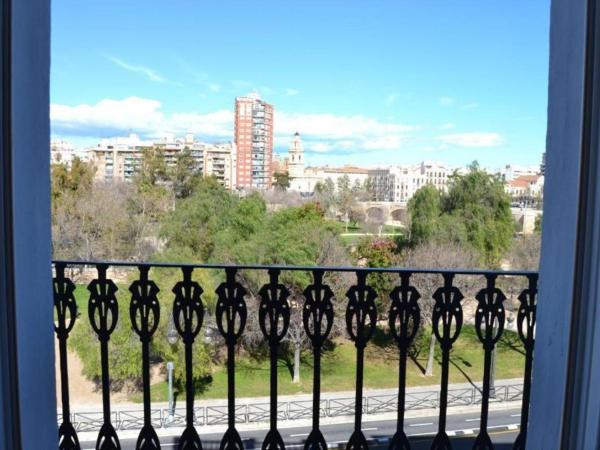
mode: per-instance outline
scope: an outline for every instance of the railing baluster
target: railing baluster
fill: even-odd
[[[486,275],[487,287],[479,291],[475,297],[478,303],[475,316],[475,325],[478,338],[482,342],[484,351],[484,363],[483,386],[480,425],[480,430],[473,447],[474,450],[490,450],[494,448],[487,430],[488,424],[488,415],[490,392],[490,386],[492,362],[492,354],[496,345],[503,333],[505,321],[505,310],[503,304],[506,298],[502,291],[495,286],[496,275]]]
[[[440,397],[440,406],[438,430],[431,447],[432,450],[447,450],[451,449],[450,441],[446,431],[446,423],[449,374],[450,352],[453,344],[459,336],[462,327],[463,317],[461,301],[463,296],[459,289],[453,285],[454,273],[443,272],[444,286],[437,289],[433,295],[435,302],[432,317],[432,323],[433,331],[440,344],[442,351],[442,367]]]
[[[361,429],[362,419],[364,360],[364,350],[375,330],[377,315],[375,300],[377,296],[375,290],[366,284],[367,271],[356,271],[357,284],[351,287],[346,294],[348,301],[346,312],[346,325],[348,333],[356,348],[356,382],[355,405],[355,416],[354,431],[347,444],[347,450],[355,450],[368,449],[367,441]]]
[[[227,267],[226,272],[226,281],[218,286],[216,291],[218,298],[216,309],[216,315],[217,327],[225,339],[227,348],[228,400],[228,428],[223,437],[220,446],[220,450],[243,450],[243,443],[235,425],[235,346],[245,327],[247,316],[247,310],[244,298],[246,291],[235,279],[237,268]]]
[[[55,264],[56,275],[53,281],[53,292],[54,304],[56,315],[55,331],[59,342],[59,351],[61,386],[62,422],[59,428],[59,450],[80,450],[80,446],[77,434],[71,422],[68,373],[67,350],[67,340],[76,320],[77,314],[77,307],[74,295],[75,286],[71,280],[65,277],[65,270],[66,264],[62,263]]]
[[[144,424],[139,434],[136,445],[136,450],[161,450],[160,442],[152,424],[151,412],[150,379],[150,357],[149,353],[150,341],[158,326],[160,318],[160,306],[157,296],[159,289],[155,283],[148,278],[149,266],[139,266],[140,278],[132,283],[129,289],[132,296],[129,310],[132,327],[140,339],[142,346],[142,368]]]
[[[528,276],[528,287],[519,296],[520,305],[517,317],[517,326],[519,335],[525,347],[525,366],[522,403],[521,410],[521,418],[520,431],[514,445],[514,450],[524,450],[526,446],[529,410],[533,356],[535,336],[537,289],[538,274],[532,274]]]
[[[96,444],[96,450],[120,450],[121,446],[115,430],[111,422],[110,401],[110,384],[108,350],[108,344],[110,337],[118,322],[118,305],[116,297],[117,287],[112,280],[106,278],[108,264],[96,264],[98,278],[91,281],[87,288],[90,293],[88,312],[90,323],[100,342],[101,360],[101,374],[103,409],[103,424],[99,432]]]
[[[320,417],[321,352],[322,347],[332,328],[334,316],[333,306],[331,300],[334,294],[328,285],[323,285],[324,270],[313,270],[314,283],[306,288],[304,292],[305,300],[303,311],[303,321],[304,329],[313,346],[313,395],[312,418],[312,429],[304,445],[304,450],[327,450],[327,444],[319,427]]]
[[[420,308],[418,302],[420,295],[414,286],[410,286],[410,273],[404,272],[400,274],[401,285],[394,288],[390,295],[392,302],[390,308],[388,321],[390,329],[396,340],[399,350],[399,386],[398,391],[397,426],[395,434],[390,442],[389,450],[410,450],[410,445],[404,430],[405,396],[406,392],[406,370],[408,349],[416,335],[420,324]]]
[[[186,427],[179,440],[178,450],[201,450],[202,446],[200,438],[194,426],[194,396],[193,363],[192,356],[193,344],[201,329],[204,315],[204,308],[201,298],[203,291],[199,284],[191,280],[193,268],[186,267],[182,268],[183,280],[177,283],[172,290],[175,295],[173,311],[173,318],[175,327],[182,338],[185,348],[186,405]]]
[[[277,369],[278,347],[288,330],[290,319],[290,310],[288,301],[289,293],[288,289],[278,282],[280,271],[276,269],[269,269],[270,282],[262,287],[259,292],[261,299],[259,307],[259,324],[262,332],[268,342],[270,354],[270,428],[264,439],[262,446],[262,450],[285,450],[285,446],[277,427],[278,404],[277,399]]]

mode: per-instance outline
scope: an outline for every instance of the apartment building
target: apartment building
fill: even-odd
[[[260,99],[259,94],[249,94],[248,96],[235,98],[235,122],[234,141],[236,145],[238,161],[236,174],[237,180],[237,186],[242,188],[251,187],[262,189],[268,189],[272,186],[273,130],[273,106]]]
[[[195,141],[193,135],[187,134],[182,140],[170,134],[158,140],[141,140],[137,134],[132,134],[127,137],[121,137],[109,139],[102,139],[97,146],[87,149],[90,158],[96,169],[95,179],[103,181],[131,181],[140,170],[143,156],[145,150],[155,148],[161,149],[164,158],[168,167],[174,167],[180,154],[185,150],[189,150],[194,160],[194,169],[205,176],[214,176],[227,188],[231,190],[236,188],[236,148],[233,143],[217,144],[211,144]]]
[[[393,166],[384,168],[370,169],[368,173],[374,201],[384,201],[405,203],[409,201],[417,190],[426,185],[430,185],[435,187],[441,192],[446,192],[448,185],[448,180],[452,172],[448,167],[440,163],[432,162],[423,162],[414,166]]]
[[[51,141],[50,152],[50,160],[51,164],[63,164],[70,168],[73,158],[78,158],[82,160],[87,160],[87,153],[81,150],[75,148],[71,142],[60,139]]]
[[[539,198],[543,198],[544,176],[540,175],[520,175],[505,184],[505,191],[510,195],[513,200],[517,200]]]

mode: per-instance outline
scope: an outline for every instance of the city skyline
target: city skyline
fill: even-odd
[[[423,160],[440,160],[452,165],[464,165],[475,159],[488,168],[507,165],[538,166],[545,144],[548,2],[524,5],[516,2],[488,2],[475,8],[467,1],[442,6],[429,1],[414,5],[402,2],[379,2],[366,8],[358,2],[304,2],[293,6],[264,1],[253,7],[233,0],[226,5],[197,5],[185,1],[185,10],[154,2],[142,9],[112,1],[84,5],[65,0],[57,4],[54,20],[51,112],[53,137],[67,139],[79,146],[96,142],[99,138],[137,133],[144,138],[170,132],[182,135],[189,130],[206,142],[233,141],[233,98],[255,91],[275,107],[274,132],[275,153],[285,154],[295,131],[302,133],[307,159],[314,165],[410,164]],[[155,33],[162,23],[175,22],[178,33]]]

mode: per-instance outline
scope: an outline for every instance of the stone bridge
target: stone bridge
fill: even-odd
[[[366,202],[358,202],[359,206],[365,214],[365,219],[367,223],[376,223],[397,226],[406,226],[408,217],[407,214],[407,207],[406,203],[394,202],[384,202],[368,201]]]
[[[408,219],[407,204],[398,202],[381,202],[369,201],[367,202],[359,202],[358,205],[364,213],[366,222],[405,227],[408,223]],[[511,208],[511,211],[517,225],[517,231],[526,234],[533,233],[535,224],[536,218],[542,214],[542,210],[537,210],[526,208]]]

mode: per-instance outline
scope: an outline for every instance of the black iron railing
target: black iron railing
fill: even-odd
[[[334,318],[333,291],[324,280],[327,274],[344,272],[355,274],[356,280],[346,292],[344,316],[346,331],[356,348],[356,389],[354,403],[354,431],[349,438],[346,449],[367,449],[369,445],[360,427],[365,408],[363,402],[364,350],[375,331],[379,318],[384,314],[399,351],[399,371],[397,409],[397,429],[389,445],[390,450],[410,449],[411,445],[404,429],[404,414],[406,407],[406,374],[408,353],[422,322],[421,296],[418,285],[412,285],[416,275],[439,275],[440,284],[432,294],[433,305],[430,321],[442,353],[440,390],[437,404],[439,408],[438,431],[432,442],[431,449],[450,449],[451,445],[446,429],[451,348],[460,335],[463,324],[463,294],[454,281],[458,275],[480,280],[481,286],[476,292],[475,329],[484,351],[484,361],[480,429],[474,445],[475,449],[493,449],[488,430],[488,410],[491,396],[492,354],[504,331],[507,314],[505,306],[506,296],[500,286],[500,279],[523,280],[516,317],[517,331],[525,349],[525,361],[520,432],[514,444],[514,449],[524,449],[526,441],[534,341],[535,316],[538,273],[524,271],[444,270],[389,268],[276,266],[58,261],[54,263],[54,303],[56,311],[55,331],[59,342],[62,406],[62,422],[59,427],[59,449],[80,449],[76,430],[71,421],[66,342],[77,318],[75,284],[67,275],[67,267],[94,267],[97,275],[89,284],[88,320],[100,343],[103,418],[96,444],[98,450],[121,449],[111,412],[108,343],[120,317],[129,315],[131,326],[140,339],[142,348],[143,418],[136,449],[161,449],[154,426],[150,395],[150,364],[149,345],[161,319],[158,285],[150,278],[150,269],[167,268],[181,270],[181,280],[172,287],[173,305],[171,310],[162,312],[163,320],[170,315],[185,347],[185,372],[186,404],[185,427],[178,444],[180,449],[202,449],[202,440],[195,426],[192,348],[203,326],[205,307],[202,300],[203,289],[193,278],[194,269],[208,269],[224,272],[224,280],[216,290],[217,301],[214,313],[216,325],[226,344],[228,388],[227,427],[219,447],[224,450],[243,450],[244,445],[236,426],[235,381],[235,348],[243,334],[248,317],[247,291],[239,280],[240,271],[258,271],[268,274],[268,281],[259,291],[258,322],[270,354],[270,426],[262,447],[266,450],[285,450],[285,444],[278,429],[277,355],[290,323],[290,291],[281,281],[281,273],[300,270],[312,274],[312,283],[303,290],[302,323],[313,350],[313,382],[312,429],[305,442],[305,450],[326,450],[327,444],[318,422],[322,412],[320,366],[322,349],[331,331]],[[137,278],[130,286],[131,299],[128,305],[119,305],[116,298],[117,286],[106,274],[109,267],[137,268]],[[389,294],[389,311],[377,311],[377,292],[369,283],[368,276],[375,273],[398,274],[398,281]]]

